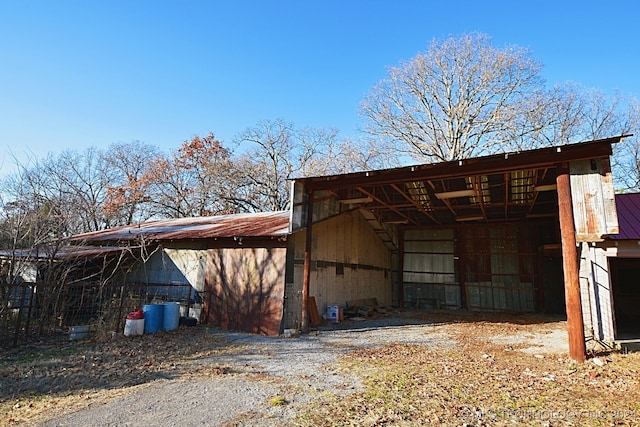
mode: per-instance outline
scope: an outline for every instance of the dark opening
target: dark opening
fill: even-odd
[[[543,281],[542,286],[543,290],[542,295],[541,311],[551,314],[566,315],[565,291],[564,286],[564,280],[561,254],[542,255],[542,277]]]
[[[640,334],[640,259],[626,258],[610,258],[609,262],[611,275],[614,304],[617,338],[621,338],[619,334]]]

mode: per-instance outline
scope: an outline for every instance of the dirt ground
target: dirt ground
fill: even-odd
[[[422,353],[445,358],[470,340],[481,349],[479,359],[484,361],[496,358],[492,348],[534,364],[552,360],[565,360],[568,352],[566,322],[555,318],[536,316],[493,317],[470,313],[460,314],[396,311],[376,318],[329,324],[307,334],[290,338],[261,336],[223,331],[206,325],[134,337],[117,334],[100,341],[92,340],[49,346],[43,343],[30,348],[0,353],[0,425],[87,426],[170,425],[193,426],[250,426],[314,425],[318,420],[299,416],[314,407],[314,402],[328,397],[359,395],[368,387],[365,374],[346,363],[352,355],[372,355],[389,348],[418,349]]]

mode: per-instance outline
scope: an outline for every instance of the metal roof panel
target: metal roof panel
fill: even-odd
[[[610,236],[611,239],[618,240],[640,240],[640,193],[629,193],[625,194],[615,194],[616,208],[618,214],[619,228],[619,234]]]
[[[82,234],[73,236],[71,240],[88,242],[103,241],[117,241],[136,240],[142,237],[146,239],[159,241],[164,240],[183,240],[232,237],[279,237],[289,234],[289,211],[249,213],[213,216],[154,220],[142,223]]]

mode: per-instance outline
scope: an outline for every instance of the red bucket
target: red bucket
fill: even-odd
[[[144,319],[144,314],[143,310],[139,309],[131,312],[127,315],[127,319],[132,320]]]

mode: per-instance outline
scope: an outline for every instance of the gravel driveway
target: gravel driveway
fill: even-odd
[[[82,410],[71,413],[59,413],[57,418],[40,425],[51,426],[123,426],[158,425],[201,426],[248,425],[275,426],[292,425],[294,415],[304,408],[305,403],[324,392],[349,393],[362,388],[361,382],[337,364],[339,356],[356,348],[377,347],[393,343],[426,345],[432,348],[447,348],[455,345],[457,341],[447,331],[447,327],[428,321],[421,321],[408,312],[375,320],[344,322],[338,325],[329,325],[307,335],[291,338],[260,336],[211,330],[211,334],[219,334],[227,343],[244,348],[240,354],[224,354],[199,360],[192,363],[225,368],[225,375],[184,379],[161,379],[136,387],[130,392],[102,403],[92,403]],[[541,331],[539,336],[529,334],[519,339],[532,341],[534,351],[566,352],[566,332],[559,328]],[[516,336],[504,337],[486,337],[490,339],[518,340]],[[284,398],[285,404],[280,405],[273,403],[275,397]]]

